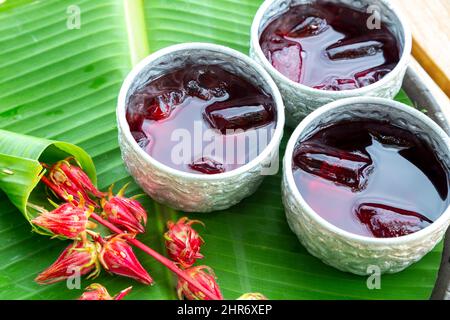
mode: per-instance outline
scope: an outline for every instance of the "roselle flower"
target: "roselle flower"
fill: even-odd
[[[81,275],[89,274],[88,278],[94,278],[99,274],[100,270],[97,257],[99,249],[97,245],[86,240],[76,241],[67,247],[53,264],[36,277],[35,281],[40,284],[52,284],[66,279],[74,275],[78,272]]]
[[[132,288],[132,286],[129,287],[121,291],[113,297],[113,300],[121,300],[127,295],[131,292]]]
[[[77,161],[73,158],[68,158],[58,162],[49,168],[48,177],[44,175],[41,179],[53,192],[58,198],[68,201],[72,201],[78,203],[80,194],[90,205],[97,205],[89,198],[89,194],[99,198],[105,197],[105,193],[99,191],[93,184],[85,172],[81,168],[79,164],[71,164],[70,161]]]
[[[197,281],[202,287],[208,290],[216,295],[220,299],[224,299],[221,293],[218,285],[216,281],[216,277],[213,270],[207,266],[196,266],[185,270],[187,274]],[[179,278],[177,286],[177,291],[179,299],[196,300],[209,300],[207,296],[202,292],[193,287],[183,279]]]
[[[246,293],[244,294],[238,298],[236,299],[239,300],[267,300],[269,299],[262,294],[260,293]]]
[[[127,242],[127,239],[131,236],[127,234],[119,234],[108,239],[101,244],[102,248],[99,255],[99,259],[104,268],[111,273],[132,278],[142,283],[149,285],[153,283],[153,280],[139,262],[131,247]]]
[[[179,263],[184,268],[189,268],[199,259],[203,258],[203,256],[200,252],[201,246],[204,242],[196,230],[192,228],[192,225],[196,223],[201,223],[200,221],[190,220],[186,217],[183,217],[175,223],[171,221],[168,222],[168,230],[164,235],[166,248],[171,259]]]
[[[145,233],[145,226],[147,222],[147,214],[145,210],[139,202],[132,198],[127,198],[123,196],[128,183],[114,196],[112,192],[113,185],[109,190],[108,199],[102,199],[102,204],[104,216],[112,223],[116,226],[132,233]]]
[[[131,286],[123,290],[117,294],[113,297],[111,297],[109,293],[105,287],[100,284],[96,283],[94,283],[90,285],[84,290],[86,290],[80,297],[78,300],[121,300],[130,292],[132,288]]]
[[[31,220],[32,223],[50,231],[57,236],[61,236],[74,239],[78,238],[81,233],[86,231],[88,227],[95,225],[88,220],[88,219],[93,210],[91,206],[88,210],[85,206],[84,200],[80,195],[80,202],[77,206],[72,203],[66,203],[58,207],[52,211],[48,211],[43,208],[31,206],[41,212],[40,215]]]

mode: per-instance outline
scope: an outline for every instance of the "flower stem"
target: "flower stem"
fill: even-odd
[[[129,239],[128,242],[140,249],[151,256],[156,260],[161,263],[173,272],[179,277],[187,282],[198,290],[202,291],[209,299],[216,300],[223,300],[212,293],[206,288],[200,285],[196,280],[191,277],[183,270],[178,267],[175,263],[152,249],[140,241],[136,239]],[[90,217],[91,217],[99,223],[103,225],[115,233],[119,234],[124,232],[115,226],[95,213],[92,213]]]

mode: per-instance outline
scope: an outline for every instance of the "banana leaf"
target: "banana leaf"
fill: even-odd
[[[37,137],[73,143],[87,151],[92,157],[98,172],[98,186],[103,189],[114,183],[119,187],[132,180],[124,168],[118,147],[115,120],[116,99],[121,83],[133,64],[149,53],[171,44],[189,41],[204,41],[224,44],[248,54],[250,24],[261,0],[58,0],[5,0],[0,6],[0,128]],[[428,299],[436,281],[443,245],[438,246],[418,263],[396,275],[386,275],[381,278],[381,289],[368,290],[366,278],[343,273],[327,266],[307,253],[287,226],[281,201],[279,175],[267,177],[256,194],[228,210],[209,214],[189,214],[190,218],[204,220],[206,228],[199,230],[206,242],[203,252],[206,258],[201,262],[214,268],[225,298],[234,299],[244,292],[259,291],[273,299]],[[73,299],[81,294],[81,290],[69,290],[64,283],[39,287],[32,279],[56,258],[67,242],[49,239],[30,232],[29,226],[5,195],[0,195],[0,299]],[[175,299],[175,279],[171,273],[150,258],[138,252],[138,257],[156,280],[156,286],[148,287],[135,283],[129,298],[140,299]],[[160,252],[164,251],[162,235],[165,230],[165,221],[185,215],[160,205],[147,197],[142,202],[149,212],[148,232],[139,239]],[[112,294],[130,285],[131,280],[103,274],[94,281],[103,283]],[[396,99],[411,104],[405,94],[401,93]],[[142,192],[133,183],[128,194]],[[291,132],[287,129],[281,152]],[[81,289],[92,282],[83,280]]]
[[[23,214],[28,221],[35,217],[37,212],[28,206],[29,202],[39,206],[50,207],[45,200],[47,196],[44,192],[44,188],[36,188],[41,177],[46,172],[40,162],[52,163],[66,158],[70,156],[76,159],[94,183],[96,183],[96,177],[95,168],[91,158],[84,150],[70,143],[50,140],[28,136],[4,130],[0,130],[0,188],[6,194],[9,199]],[[44,230],[36,229],[41,233],[46,233]],[[33,201],[29,201],[32,195]]]

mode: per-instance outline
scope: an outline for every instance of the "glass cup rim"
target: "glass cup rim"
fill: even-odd
[[[438,124],[421,112],[411,107],[396,101],[383,98],[369,97],[356,97],[338,100],[325,105],[314,111],[303,120],[296,128],[289,139],[283,161],[283,173],[296,201],[302,208],[312,219],[323,227],[340,236],[360,243],[380,245],[400,245],[412,242],[428,236],[433,233],[442,226],[450,222],[450,206],[448,206],[438,219],[425,228],[414,233],[399,237],[385,238],[377,238],[360,235],[347,231],[336,226],[322,217],[311,208],[303,197],[295,184],[292,167],[292,159],[294,150],[300,136],[308,127],[311,122],[323,116],[334,109],[344,108],[346,106],[354,104],[376,104],[386,106],[386,112],[391,112],[390,109],[395,109],[400,112],[408,113],[412,115],[432,130],[440,139],[450,154],[450,138]]]
[[[136,65],[129,73],[125,79],[120,90],[116,112],[118,127],[122,130],[122,134],[133,149],[143,160],[151,164],[160,170],[187,180],[210,181],[215,181],[229,178],[241,175],[254,168],[270,155],[277,147],[283,135],[285,119],[283,100],[278,88],[273,80],[264,68],[263,68],[249,57],[238,51],[224,46],[210,43],[191,42],[168,46],[149,55]],[[211,175],[206,174],[186,172],[178,169],[173,168],[157,160],[143,150],[132,137],[129,125],[126,119],[126,103],[128,91],[140,72],[149,65],[166,55],[186,50],[200,50],[218,52],[240,60],[247,64],[259,75],[264,79],[270,89],[277,112],[277,116],[275,130],[269,142],[261,153],[251,161],[233,170]]]
[[[259,8],[253,20],[251,27],[251,45],[259,59],[266,69],[276,74],[286,83],[290,86],[305,92],[315,94],[319,93],[326,97],[337,99],[352,96],[364,95],[386,85],[395,79],[396,75],[402,72],[404,66],[408,65],[411,57],[412,45],[412,34],[409,25],[406,21],[405,17],[398,8],[388,0],[377,0],[384,4],[388,9],[392,11],[399,21],[404,42],[402,54],[396,66],[385,76],[381,79],[367,86],[355,89],[351,89],[336,91],[316,89],[294,81],[288,78],[273,67],[264,54],[260,45],[260,35],[259,30],[263,16],[271,7],[274,2],[280,0],[265,0]]]

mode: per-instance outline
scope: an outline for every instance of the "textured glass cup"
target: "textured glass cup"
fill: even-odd
[[[274,68],[264,55],[260,45],[260,36],[269,23],[288,10],[292,6],[314,2],[318,0],[266,0],[260,7],[253,21],[251,31],[250,56],[267,70],[276,82],[282,94],[286,108],[286,124],[295,127],[304,117],[317,108],[330,102],[345,98],[361,96],[370,96],[388,98],[393,98],[400,90],[410,57],[412,42],[411,32],[404,19],[396,8],[387,0],[327,0],[330,2],[345,5],[359,11],[370,12],[380,17],[382,22],[389,28],[396,38],[401,49],[400,60],[394,69],[380,80],[372,84],[358,89],[338,91],[330,91],[315,89],[293,81],[286,77]]]
[[[401,271],[420,259],[431,250],[443,237],[450,223],[450,208],[447,208],[437,220],[425,228],[415,233],[395,238],[372,238],[354,234],[340,229],[323,218],[308,205],[295,184],[292,166],[292,159],[295,146],[298,142],[308,138],[322,127],[346,120],[386,120],[390,123],[414,133],[428,144],[443,164],[448,175],[450,171],[450,138],[437,124],[418,110],[400,103],[387,99],[368,97],[343,99],[326,105],[318,109],[305,118],[297,127],[289,140],[283,162],[283,172],[282,193],[287,219],[290,227],[310,253],[330,265],[340,270],[362,275],[366,275],[371,268],[378,267],[381,273],[393,273]]]
[[[158,51],[146,58],[133,69],[124,81],[118,98],[117,119],[119,134],[119,142],[123,159],[127,169],[144,191],[157,201],[166,204],[175,209],[192,212],[206,212],[225,209],[235,204],[255,192],[265,175],[276,173],[278,166],[278,150],[283,133],[284,121],[284,106],[279,90],[267,72],[250,58],[245,55],[227,47],[212,44],[196,43],[187,43],[169,47]],[[213,175],[190,173],[174,169],[154,159],[139,146],[131,134],[129,125],[126,119],[126,108],[131,94],[151,80],[170,71],[192,64],[210,65],[217,65],[230,72],[252,83],[272,96],[276,110],[276,127],[271,139],[258,156],[246,164],[234,170]]]

